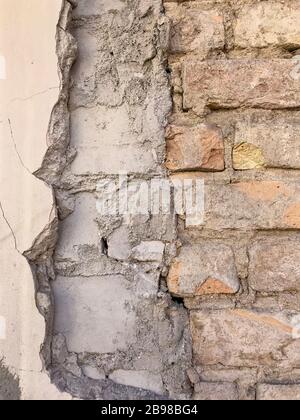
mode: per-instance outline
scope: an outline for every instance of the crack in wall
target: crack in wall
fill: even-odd
[[[14,137],[12,125],[10,118],[8,118],[8,122],[10,131],[10,136],[16,153],[21,164],[26,171],[31,175],[32,175],[30,171],[26,166],[23,161],[17,147]]]
[[[11,235],[13,236],[14,244],[16,251],[22,255],[19,250],[18,250],[16,237],[12,227],[9,222],[5,214],[2,204],[0,200],[0,208],[2,215],[3,218],[10,231]],[[1,240],[3,239],[2,237]]]
[[[8,105],[10,105],[15,102],[18,101],[27,101],[32,99],[38,96],[43,95],[48,92],[52,90],[58,90],[59,88],[59,86],[54,86],[39,92],[37,92],[29,96],[25,97],[18,97],[14,98],[10,101]]]

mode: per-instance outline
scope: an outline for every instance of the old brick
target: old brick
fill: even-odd
[[[224,142],[222,132],[217,126],[205,124],[201,124],[191,127],[177,126],[173,125],[168,128],[167,137],[167,160],[166,164],[167,168],[173,171],[196,170],[222,171],[225,167],[224,156]]]
[[[128,259],[131,253],[131,247],[129,235],[129,231],[127,226],[122,226],[117,229],[112,233],[108,239],[108,250],[107,254],[110,258],[114,258],[116,260],[124,260],[124,261]]]
[[[235,229],[260,229],[264,230],[277,229],[300,229],[300,188],[297,175],[289,178],[277,177],[273,171],[271,176],[264,175],[257,179],[241,181],[237,180],[227,184],[222,184],[218,182],[212,183],[212,179],[211,174],[195,172],[189,173],[174,173],[171,178],[174,183],[179,181],[190,180],[204,180],[204,216],[202,221],[199,225],[211,230]]]
[[[238,310],[202,311],[192,312],[191,319],[191,327],[193,339],[193,344],[194,356],[196,364],[205,365],[214,365],[221,364],[225,366],[255,367],[260,366],[278,367],[287,363],[291,366],[296,365],[299,361],[300,339],[293,340],[293,314],[261,312],[257,313],[253,311],[236,309]],[[290,351],[288,357],[286,351],[288,348]],[[285,353],[281,352],[283,347],[285,347]]]
[[[223,49],[225,42],[224,19],[221,13],[216,10],[201,10],[201,5],[196,3],[174,4],[166,3],[166,14],[171,19],[172,25],[171,29],[170,48],[171,53],[196,53],[198,58],[205,58],[209,52],[214,49]]]
[[[300,189],[298,184],[293,182],[285,182],[282,180],[263,180],[261,181],[251,181],[239,182],[228,185],[206,185],[205,194],[205,207],[204,226],[209,229],[217,230],[224,229],[300,229]]]
[[[252,169],[264,166],[272,168],[289,168],[300,169],[300,123],[294,119],[288,117],[272,119],[260,120],[255,117],[248,120],[237,123],[235,135],[235,146],[233,154],[233,165],[236,170]]]
[[[239,283],[234,258],[233,250],[228,246],[220,244],[208,243],[203,243],[198,245],[184,246],[181,251],[179,256],[174,261],[168,277],[168,286],[171,293],[178,296],[185,297],[190,297],[211,294],[235,294],[239,289]]]
[[[257,388],[257,399],[264,401],[282,401],[295,400],[300,401],[300,385],[278,385],[264,384],[260,384]]]
[[[197,114],[202,115],[206,113],[209,109],[232,109],[240,107],[250,107],[268,109],[275,109],[294,108],[300,106],[300,94],[299,75],[295,73],[296,62],[292,60],[283,60],[279,59],[269,60],[246,60],[211,60],[204,62],[187,60],[184,65],[183,79],[184,97],[184,109],[193,109]]]
[[[245,5],[237,15],[236,25],[234,29],[235,43],[238,47],[246,48],[251,47],[261,48],[271,46],[280,46],[284,47],[295,48],[300,46],[300,25],[299,27],[300,16],[299,1],[291,1],[282,2],[274,1],[263,2],[252,5]]]
[[[233,152],[233,165],[234,169],[239,170],[244,170],[257,169],[266,166],[264,157],[263,152],[259,147],[254,145],[250,143],[239,143],[234,147]]]
[[[276,237],[271,239],[255,242],[249,249],[250,260],[249,273],[249,285],[255,290],[261,292],[280,292],[292,290],[296,291],[300,291],[300,272],[299,268],[300,254],[300,242],[298,237],[294,239],[284,239]]]
[[[238,392],[236,384],[227,382],[220,383],[206,382],[202,382],[195,385],[195,392],[193,398],[194,400],[207,401],[231,401],[239,399]]]

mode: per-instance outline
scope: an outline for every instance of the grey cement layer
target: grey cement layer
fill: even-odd
[[[81,1],[73,13],[72,32],[78,44],[78,57],[72,70],[69,106],[70,118],[70,143],[66,154],[70,159],[58,177],[61,168],[56,168],[54,177],[46,164],[43,169],[43,178],[54,185],[59,214],[59,236],[54,255],[54,272],[50,282],[54,298],[54,333],[48,367],[52,379],[59,389],[81,399],[131,399],[188,398],[191,394],[190,384],[185,372],[191,363],[191,345],[188,316],[183,306],[172,299],[167,292],[165,277],[169,264],[176,251],[176,218],[170,215],[105,216],[97,211],[97,201],[104,199],[105,188],[99,192],[99,182],[103,185],[117,177],[120,171],[130,175],[137,188],[146,180],[150,181],[154,177],[168,178],[163,165],[165,160],[165,129],[171,106],[170,88],[166,70],[166,51],[168,44],[168,22],[164,16],[161,1],[134,0],[113,2],[100,0],[92,3]]]

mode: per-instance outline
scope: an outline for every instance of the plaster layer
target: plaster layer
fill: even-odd
[[[0,357],[8,370],[18,378],[20,393],[17,397],[23,399],[63,399],[71,397],[61,393],[51,384],[40,357],[40,349],[45,337],[45,320],[37,309],[35,276],[25,256],[35,258],[37,254],[47,255],[46,251],[55,235],[56,213],[52,188],[33,175],[41,166],[49,144],[47,136],[50,117],[58,99],[61,85],[57,68],[56,39],[58,21],[66,11],[67,2],[59,0],[31,0],[0,0],[0,54],[3,58],[6,76],[0,79],[0,138],[1,143],[0,166],[0,259],[2,279],[0,289],[0,314],[2,322],[2,333],[0,337]]]

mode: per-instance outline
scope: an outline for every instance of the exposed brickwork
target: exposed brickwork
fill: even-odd
[[[35,399],[156,400],[300,400],[300,0],[43,0],[1,0],[0,28],[0,89],[1,138],[0,223],[1,236],[0,261],[5,284],[0,315],[0,399]],[[189,212],[204,191],[204,214]],[[190,182],[180,189],[180,181],[197,181],[197,197]],[[14,26],[16,9],[25,25]],[[37,35],[43,27],[43,45]]]
[[[170,20],[169,65],[173,96],[173,109],[167,134],[167,152],[166,165],[172,179],[203,179],[205,183],[205,210],[203,223],[195,228],[189,225],[183,216],[178,223],[178,250],[169,272],[168,281],[169,290],[174,296],[182,298],[189,313],[193,345],[193,367],[189,371],[189,378],[194,387],[194,398],[198,400],[222,399],[227,400],[273,400],[300,399],[300,343],[299,334],[300,312],[300,172],[300,113],[300,56],[299,1],[217,0],[164,1],[166,13]]]

